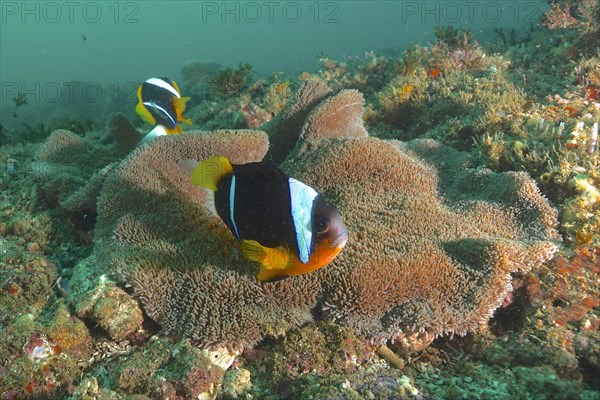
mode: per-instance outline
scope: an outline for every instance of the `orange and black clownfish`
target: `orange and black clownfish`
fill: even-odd
[[[182,113],[185,111],[186,103],[190,98],[181,96],[180,90],[175,82],[167,78],[151,78],[142,83],[138,88],[137,92],[138,102],[136,106],[136,112],[147,122],[155,126],[153,130],[140,142],[144,143],[158,136],[169,134],[175,134],[183,132],[178,122],[183,122],[190,125],[192,120],[183,118]]]
[[[191,182],[214,192],[214,200],[216,212],[236,238],[241,242],[241,252],[246,259],[261,263],[257,279],[261,281],[273,281],[314,271],[333,261],[343,249],[348,239],[348,232],[337,210],[312,188],[290,177],[274,166],[262,163],[252,163],[233,166],[228,159],[222,156],[215,156],[204,160],[192,171]]]

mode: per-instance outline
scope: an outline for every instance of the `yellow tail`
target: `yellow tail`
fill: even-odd
[[[228,159],[223,156],[213,156],[202,161],[193,171],[190,178],[192,183],[216,192],[218,183],[222,177],[232,172],[233,171],[233,167]]]

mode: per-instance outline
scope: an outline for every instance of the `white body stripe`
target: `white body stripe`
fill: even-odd
[[[239,240],[240,239],[236,223],[235,222],[234,216],[235,204],[235,188],[236,184],[235,175],[233,175],[231,181],[230,186],[229,197],[230,215],[230,219],[235,231],[236,238]]]
[[[144,105],[147,107],[151,107],[157,109],[165,115],[172,121],[174,125],[178,125],[177,124],[176,122],[166,110],[155,103],[151,102],[143,102],[143,106]]]
[[[312,230],[312,225],[311,216],[313,203],[318,194],[314,189],[290,177],[288,183],[290,191],[291,205],[291,212],[296,233],[296,239],[299,251],[299,258],[303,263],[307,263],[311,254]]]
[[[147,80],[146,79],[146,83],[151,84],[155,86],[157,86],[169,91],[170,92],[175,96],[180,99],[180,95],[174,87],[169,83],[161,79],[155,78],[151,78]]]
[[[165,129],[162,125],[158,125],[153,129],[139,142],[137,146],[139,146],[148,142],[159,136],[167,135],[167,133]]]

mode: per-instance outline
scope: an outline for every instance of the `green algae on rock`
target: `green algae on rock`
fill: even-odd
[[[69,296],[68,300],[75,310],[78,316],[92,320],[105,331],[115,341],[121,340],[136,330],[143,323],[143,315],[137,300],[117,285],[97,264],[93,255],[77,263],[73,272],[73,276],[70,283],[73,291]]]
[[[221,386],[221,380],[225,371],[231,364],[234,358],[226,352],[220,351],[215,352],[199,349],[187,340],[175,340],[155,336],[142,346],[136,347],[125,357],[121,357],[108,364],[95,366],[81,382],[71,399],[88,398],[96,398],[121,399],[125,395],[129,398],[149,398],[197,399],[208,400],[216,398]],[[100,383],[98,378],[112,382],[110,386],[114,391],[110,390]]]
[[[85,324],[76,317],[71,315],[63,303],[59,302],[53,305],[52,309],[44,315],[23,314],[17,317],[0,330],[0,369],[2,373],[0,380],[0,387],[4,396],[19,398],[59,398],[68,392],[71,385],[78,380],[83,370],[87,367],[93,348],[93,340]]]

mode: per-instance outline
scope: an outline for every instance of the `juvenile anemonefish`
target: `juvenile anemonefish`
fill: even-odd
[[[312,188],[290,177],[274,166],[262,163],[252,163],[237,165],[232,165],[228,159],[222,156],[215,156],[204,160],[194,169],[191,175],[192,183],[214,192],[214,200],[216,212],[236,238],[241,242],[241,252],[246,259],[261,263],[257,279],[261,281],[273,281],[314,271],[333,261],[343,249],[348,239],[348,232],[337,210]]]
[[[147,80],[139,86],[137,92],[138,102],[136,106],[136,112],[147,122],[156,127],[141,141],[145,142],[152,139],[157,136],[168,134],[181,133],[182,130],[178,123],[183,122],[190,125],[192,120],[183,118],[182,113],[185,111],[186,103],[190,98],[181,96],[180,90],[175,82],[167,78],[152,78]]]

